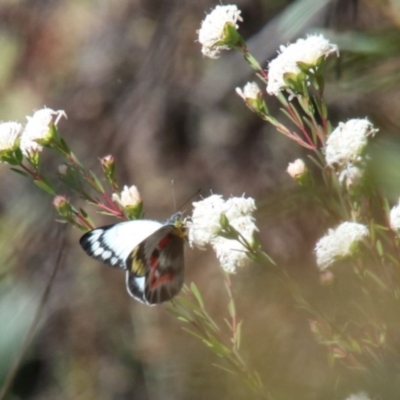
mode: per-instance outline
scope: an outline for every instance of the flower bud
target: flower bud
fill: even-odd
[[[60,164],[57,169],[58,169],[58,171],[59,175],[64,177],[65,176],[67,175],[68,171],[68,165],[66,164]]]
[[[113,155],[109,155],[102,157],[100,160],[102,166],[104,170],[108,170],[112,168],[114,168],[115,163],[115,159]]]
[[[290,176],[298,182],[302,181],[307,174],[308,174],[308,170],[303,160],[297,158],[294,162],[290,163],[289,164],[286,171]]]
[[[115,172],[115,160],[114,156],[110,155],[107,155],[100,159],[100,162],[105,176],[110,184],[114,187],[114,183],[116,187]]]
[[[243,90],[237,86],[236,92],[244,101],[249,108],[253,111],[263,114],[267,113],[267,108],[263,98],[262,92],[258,85],[254,82],[249,82],[244,86]]]
[[[53,201],[53,205],[59,214],[64,217],[70,217],[72,209],[69,201],[67,197],[65,196],[58,195],[54,197]]]

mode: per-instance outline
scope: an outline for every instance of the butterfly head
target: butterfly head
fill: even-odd
[[[186,220],[183,216],[183,212],[178,212],[173,215],[167,220],[166,225],[171,225],[175,228],[174,233],[178,236],[183,239],[187,239],[188,233],[186,225]]]

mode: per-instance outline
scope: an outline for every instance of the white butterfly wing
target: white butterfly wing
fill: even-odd
[[[96,259],[102,262],[118,268],[127,269],[126,261],[131,252],[144,240],[161,228],[163,224],[159,222],[150,220],[136,220],[123,222],[95,229],[82,236],[80,240],[80,244],[87,254]]]

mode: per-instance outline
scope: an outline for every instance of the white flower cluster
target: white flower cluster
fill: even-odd
[[[362,156],[368,143],[368,138],[374,136],[378,130],[374,128],[371,122],[367,119],[352,119],[344,123],[339,123],[339,125],[328,137],[326,145],[325,157],[328,165],[341,165],[341,166],[362,161]]]
[[[65,112],[61,110],[57,111],[48,108],[44,108],[35,112],[32,116],[27,116],[28,121],[25,127],[16,122],[5,122],[0,124],[0,156],[16,150],[20,148],[24,156],[29,157],[34,153],[42,152],[43,147],[38,142],[45,142],[51,139],[51,134],[50,127],[52,123],[57,124],[61,117],[66,117]]]
[[[367,119],[352,119],[344,123],[339,123],[338,127],[329,135],[326,143],[325,154],[325,158],[328,165],[335,168],[338,172],[340,182],[346,184],[347,187],[359,185],[363,177],[365,166],[365,158],[364,153],[368,143],[368,139],[374,136],[378,130],[374,128],[371,122]]]
[[[358,243],[369,236],[369,232],[367,227],[361,224],[353,222],[344,222],[335,229],[329,229],[328,233],[318,241],[315,247],[315,252],[318,266],[320,270],[324,270],[330,266],[336,261],[345,258],[354,254],[354,251]]]
[[[356,394],[351,394],[350,396],[345,399],[347,400],[370,400],[370,397],[364,392],[360,392]]]
[[[321,35],[311,35],[304,39],[299,39],[294,43],[287,46],[280,46],[280,54],[273,60],[269,63],[269,67],[267,91],[270,95],[278,95],[279,92],[287,88],[287,84],[285,81],[285,74],[290,74],[295,78],[302,72],[299,67],[299,63],[305,64],[310,68],[316,68],[322,60],[326,58],[332,53],[338,53],[338,47],[332,44]]]
[[[198,39],[202,47],[202,54],[207,57],[214,59],[218,58],[222,50],[229,50],[230,46],[226,42],[228,39],[225,34],[225,29],[227,24],[231,24],[236,29],[238,29],[237,21],[242,21],[241,15],[240,17],[241,12],[236,5],[230,5],[222,6],[218,5],[202,22],[200,30],[198,32]]]
[[[236,240],[227,239],[218,235],[221,230],[221,216],[225,215],[228,220],[230,225],[240,233],[243,238],[251,244],[253,240],[253,233],[257,230],[252,215],[256,208],[253,198],[233,197],[225,201],[220,195],[211,195],[211,196],[198,202],[193,203],[194,211],[188,223],[189,235],[189,244],[203,249],[207,244],[211,244],[220,262],[223,269],[229,273],[235,273],[237,268],[247,265],[249,260],[246,254],[246,248]]]
[[[8,152],[16,150],[18,148],[21,134],[23,129],[22,125],[16,122],[5,122],[0,124],[0,154],[4,154]]]
[[[49,138],[51,124],[57,125],[61,117],[66,117],[65,111],[60,110],[56,111],[49,108],[45,108],[35,112],[31,118],[31,116],[27,116],[28,121],[22,134],[20,147],[24,155],[28,157],[33,153],[41,152],[43,148],[38,142],[42,140],[44,141]]]

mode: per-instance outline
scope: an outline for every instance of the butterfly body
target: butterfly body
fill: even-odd
[[[79,242],[86,253],[96,259],[111,266],[126,270],[126,285],[129,294],[136,299],[148,305],[152,305],[168,301],[178,293],[183,285],[184,273],[184,243],[187,233],[181,213],[175,213],[165,224],[151,220],[140,220],[128,221],[95,229],[82,236]]]

